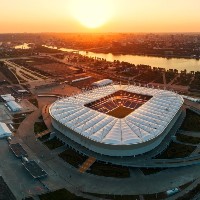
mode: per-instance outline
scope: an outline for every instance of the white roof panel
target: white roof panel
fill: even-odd
[[[82,135],[92,140],[106,144],[117,145],[128,145],[140,143],[150,140],[160,135],[179,110],[183,103],[183,98],[178,94],[168,91],[150,88],[146,88],[132,85],[111,85],[85,92],[72,97],[65,98],[57,101],[50,107],[50,112],[53,118]],[[102,98],[114,93],[119,90],[121,90],[138,94],[153,96],[151,99],[131,113],[123,119],[116,118],[84,106],[86,104]]]

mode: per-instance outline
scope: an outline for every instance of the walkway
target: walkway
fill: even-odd
[[[172,196],[165,199],[166,200],[174,200],[185,195],[186,194],[198,185],[200,181],[200,178],[199,178],[192,183],[186,188],[178,193]]]
[[[187,136],[188,136],[200,138],[200,132],[184,131],[182,131],[179,133]]]
[[[78,171],[81,173],[84,173],[86,171],[91,167],[89,166],[93,166],[92,165],[96,160],[97,159],[93,157],[89,157],[82,165],[82,167],[81,165]]]
[[[45,180],[41,180],[50,190],[54,190],[65,186],[69,190],[79,195],[81,191],[87,192],[105,194],[114,194],[118,195],[129,194],[140,194],[156,192],[160,192],[169,189],[169,184],[172,188],[183,184],[199,176],[200,170],[198,166],[189,167],[185,168],[179,168],[179,170],[173,169],[163,171],[159,173],[159,177],[157,174],[150,176],[139,175],[128,178],[123,179],[119,179],[106,177],[101,177],[86,173],[81,173],[76,169],[61,159],[44,146],[41,142],[35,140],[35,136],[33,132],[33,127],[34,123],[42,112],[38,110],[28,116],[22,123],[19,128],[17,133],[19,138],[18,139],[22,145],[28,153],[31,159],[38,160],[40,165],[49,175]],[[182,176],[187,176],[183,180]],[[162,182],[160,181],[160,177],[162,177]],[[157,186],[155,189],[155,184]]]
[[[48,174],[48,175],[45,179],[41,179],[40,182],[52,191],[65,187],[70,191],[77,194],[78,195],[80,195],[80,191],[78,190],[75,182],[74,181],[74,185],[69,182],[68,183],[68,178],[69,170],[71,167],[68,169],[62,164],[65,164],[58,156],[53,153],[44,145],[35,138],[34,129],[34,124],[36,120],[37,122],[38,117],[41,116],[41,110],[38,109],[38,110],[32,113],[22,122],[17,131],[17,133],[15,139],[14,137],[12,142],[20,142],[20,143],[27,152],[30,160],[31,159],[36,160],[39,164]],[[77,181],[79,178],[77,174],[76,179]],[[49,164],[49,162],[53,162],[53,164]],[[61,165],[63,165],[63,170],[61,166]],[[24,190],[24,193],[28,192]],[[27,193],[26,196],[30,195]]]
[[[41,75],[43,74],[39,74],[39,73],[34,71],[34,72],[29,69],[28,69],[13,62],[7,60],[3,62],[8,66],[12,67],[12,68],[16,69],[16,74],[22,78],[23,79],[29,82],[32,81],[38,80],[39,81],[46,79],[48,77]]]
[[[46,105],[42,107],[42,116],[45,124],[50,132],[53,130],[53,129],[50,116],[49,111],[49,109],[50,105]]]
[[[57,137],[73,148],[77,150],[81,153],[89,156],[94,157],[98,160],[106,162],[120,165],[124,166],[137,167],[151,167],[155,168],[172,167],[176,167],[185,166],[196,163],[196,162],[200,162],[200,154],[199,157],[199,161],[197,157],[186,158],[182,159],[150,159],[153,157],[164,151],[167,147],[171,141],[171,137],[176,133],[183,121],[185,116],[185,112],[183,112],[176,124],[171,130],[170,132],[157,148],[141,156],[131,157],[114,157],[101,155],[97,153],[93,152],[71,140],[58,131],[54,129],[54,131]]]
[[[48,130],[46,130],[42,132],[37,134],[36,137],[36,138],[40,138],[41,137],[48,134],[49,133],[51,132],[47,129]]]
[[[180,78],[180,74],[179,74],[175,76],[174,79],[171,80],[168,84],[168,86],[172,85],[177,79],[179,76]]]
[[[128,178],[120,179],[108,177],[101,177],[86,173],[81,173],[75,168],[70,165],[57,156],[39,141],[36,141],[33,129],[34,123],[42,113],[39,109],[28,116],[21,124],[17,132],[18,140],[27,151],[31,159],[36,159],[39,163],[49,175],[46,179],[41,180],[51,191],[65,186],[68,190],[77,194],[83,194],[82,191],[86,192],[104,194],[126,195],[156,193],[162,192],[172,188],[178,187],[188,182],[199,178],[200,170],[199,166],[195,165],[186,167],[173,168],[162,171],[158,173],[147,176],[138,173],[138,176],[132,176]],[[153,162],[149,159],[143,161],[140,156],[135,158],[127,158],[126,162],[139,166],[140,165],[145,167],[150,166],[155,167],[155,164],[163,167],[166,166],[174,165],[173,160],[162,160],[154,159]],[[186,165],[189,163],[199,162],[200,156],[187,159],[195,159],[197,160],[192,160],[180,159],[174,161],[180,165]],[[171,134],[173,135],[178,127],[179,123],[175,129],[170,132],[169,140],[171,138]],[[108,163],[114,161],[113,158],[107,158]],[[124,164],[122,159],[120,164]],[[153,152],[151,152],[152,156]]]

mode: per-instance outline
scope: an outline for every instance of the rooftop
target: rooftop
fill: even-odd
[[[128,145],[142,143],[152,139],[156,137],[162,133],[180,109],[183,103],[183,98],[174,92],[150,88],[129,85],[111,85],[105,87],[99,88],[74,96],[56,101],[50,108],[51,116],[65,126],[91,140],[105,144],[116,145]],[[152,96],[152,98],[122,119],[117,118],[87,107],[85,105],[93,102],[121,90],[132,93],[137,94]]]
[[[9,145],[11,149],[15,155],[15,156],[19,158],[24,157],[28,156],[27,155],[27,153],[21,145],[22,144],[17,143],[15,144],[11,144]]]
[[[41,178],[48,175],[47,174],[35,161],[27,161],[29,162],[24,162],[23,164],[26,169],[31,175],[33,178]]]

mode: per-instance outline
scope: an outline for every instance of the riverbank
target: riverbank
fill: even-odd
[[[106,54],[110,53],[117,56],[118,55],[126,55],[141,56],[152,57],[156,57],[168,59],[173,59],[171,58],[180,59],[178,58],[183,59],[191,59],[200,60],[200,57],[183,56],[175,55],[168,55],[166,56],[158,54],[139,54],[128,52],[130,53],[120,52],[121,51],[117,52],[102,51],[100,50],[93,50],[90,52],[97,53],[102,53]],[[87,53],[87,50],[83,50],[85,49],[79,51],[86,51]]]
[[[145,54],[131,52],[117,51],[113,51],[107,48],[108,47],[102,48],[104,47],[98,48],[84,49],[79,47],[75,48],[67,46],[64,47],[60,46],[54,47],[52,45],[51,48],[56,49],[60,49],[60,50],[64,49],[68,49],[73,51],[90,52],[95,53],[108,54],[110,53],[114,55],[114,56],[123,55],[143,56],[152,57],[156,57],[169,59],[173,58],[192,59],[199,60],[200,58],[200,57],[196,56],[195,58],[195,56],[177,55],[173,54],[173,55],[153,54],[149,54],[143,53]],[[44,45],[44,46],[49,47],[48,45]]]
[[[74,49],[61,48],[44,45],[43,46],[55,50],[59,50],[63,52],[77,52],[81,55],[89,57],[95,57],[104,59],[111,62],[118,60],[121,62],[127,62],[133,64],[138,65],[142,64],[147,65],[154,67],[159,67],[167,69],[165,70],[173,69],[177,69],[179,72],[186,69],[188,72],[193,71],[200,71],[200,60],[189,58],[171,58],[173,57],[168,58],[155,56],[151,55],[152,56],[140,55],[133,55],[127,54],[129,55],[106,53],[95,53],[94,50],[86,52],[86,51]]]

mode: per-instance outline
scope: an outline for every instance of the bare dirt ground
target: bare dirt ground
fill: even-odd
[[[46,70],[44,71],[54,75],[63,76],[70,75],[76,73],[76,69],[74,69],[70,66],[65,64],[53,63],[49,64],[45,64],[39,65],[35,65],[35,69],[36,68],[40,70]]]

